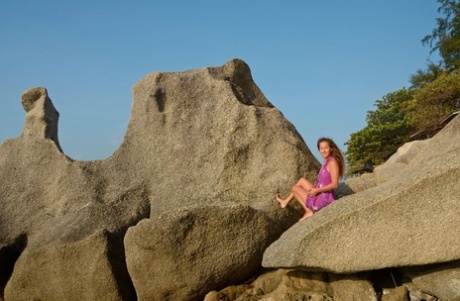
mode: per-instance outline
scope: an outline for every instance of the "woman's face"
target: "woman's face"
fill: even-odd
[[[331,155],[331,149],[328,142],[326,141],[321,141],[319,145],[319,150],[323,158],[325,159]]]

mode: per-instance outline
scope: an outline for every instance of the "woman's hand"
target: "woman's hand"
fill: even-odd
[[[319,192],[317,188],[312,188],[308,190],[308,194],[313,197],[315,197]]]

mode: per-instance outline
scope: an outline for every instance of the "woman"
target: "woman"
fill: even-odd
[[[301,205],[306,212],[300,220],[300,221],[304,220],[313,215],[313,213],[327,206],[335,200],[333,190],[338,187],[339,177],[343,177],[345,162],[341,152],[333,140],[329,138],[320,138],[317,143],[317,147],[325,161],[319,172],[316,184],[314,185],[306,179],[302,177],[298,181],[292,188],[289,196],[285,199],[281,199],[279,195],[276,196],[277,201],[279,202],[282,208],[285,208],[294,197]]]

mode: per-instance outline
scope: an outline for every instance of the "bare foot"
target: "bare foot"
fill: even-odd
[[[281,208],[285,208],[287,205],[287,203],[282,199],[281,199],[279,195],[276,195],[276,198],[279,203],[280,203],[281,207]]]
[[[306,212],[302,218],[298,220],[301,221],[305,220],[314,214],[313,213],[312,211],[311,211],[307,212]]]

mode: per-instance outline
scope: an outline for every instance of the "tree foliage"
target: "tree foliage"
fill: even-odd
[[[444,71],[440,65],[441,64],[435,64],[431,62],[428,65],[426,70],[424,70],[418,69],[416,73],[416,74],[411,75],[409,80],[411,84],[411,89],[417,89],[431,83],[439,77]]]
[[[432,48],[431,52],[439,51],[439,53],[443,60],[444,68],[450,70],[454,70],[460,68],[460,2],[457,0],[436,0],[441,4],[437,11],[444,16],[442,17],[436,18],[437,26],[430,35],[425,36],[422,40],[423,45],[428,45]]]
[[[410,140],[411,135],[420,132],[436,133],[443,118],[453,111],[460,109],[460,0],[437,0],[440,5],[438,12],[443,16],[436,19],[437,26],[431,33],[422,39],[422,44],[431,46],[431,52],[439,51],[442,61],[437,64],[430,62],[425,70],[417,70],[416,74],[410,76],[411,89],[402,89],[387,94],[375,102],[376,110],[367,112],[366,118],[367,125],[361,130],[350,135],[350,139],[344,144],[348,147],[345,153],[350,170],[362,168],[366,162],[371,161],[376,165],[385,162],[401,145]]]
[[[434,130],[443,118],[454,110],[459,109],[460,107],[460,76],[457,72],[449,73],[445,72],[430,84],[416,90],[413,98],[406,109],[407,114],[411,120],[415,131],[427,131]]]
[[[345,154],[349,165],[353,170],[353,167],[362,167],[367,161],[371,161],[375,164],[380,164],[389,158],[403,142],[407,141],[412,129],[411,120],[406,116],[407,105],[412,99],[413,91],[403,88],[403,89],[387,94],[375,102],[376,110],[367,112],[367,126],[361,130],[350,135],[350,140],[346,141],[347,149]]]
[[[346,142],[347,148],[345,153],[348,164],[352,168],[362,168],[365,162],[371,161],[375,164],[380,164],[384,162],[403,144],[409,141],[412,134],[424,131],[430,133],[435,133],[441,121],[451,112],[460,108],[460,74],[456,72],[444,72],[432,82],[417,89],[402,89],[385,95],[382,99],[375,102],[376,110],[367,112],[367,125],[361,130],[350,135],[350,139]]]

